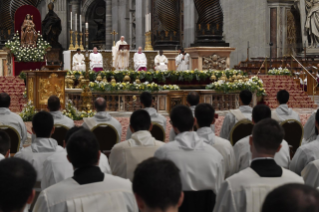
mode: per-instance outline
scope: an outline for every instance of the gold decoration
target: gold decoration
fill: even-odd
[[[29,78],[28,83],[28,101],[32,101],[33,102],[34,101],[33,96],[33,92],[34,92],[33,88],[34,86],[33,82],[33,78]]]
[[[151,33],[152,35],[151,31],[147,32],[146,31],[145,38],[145,49],[143,50],[148,51],[153,51],[153,48],[151,42]]]
[[[77,50],[79,48],[80,48],[78,44],[78,32],[75,32],[75,45],[74,49]]]
[[[216,77],[213,73],[210,79],[212,81],[216,81],[217,78]]]
[[[238,73],[237,78],[239,80],[243,79],[243,77],[240,73],[239,75]]]
[[[82,81],[84,78],[83,74],[82,76],[81,74],[78,80],[78,85],[75,87],[79,88],[82,88]]]
[[[72,80],[70,75],[67,75],[65,79],[65,84],[66,88],[72,88],[73,86],[73,80]]]
[[[75,50],[73,43],[73,32],[74,31],[70,30],[70,41],[69,50]]]
[[[123,80],[125,82],[130,82],[131,80],[130,76],[128,74],[126,75],[125,76]]]
[[[21,46],[23,47],[27,47],[31,46],[36,47],[36,43],[38,38],[38,34],[36,30],[35,29],[35,25],[33,21],[33,16],[29,14],[27,14],[21,28]]]
[[[113,35],[113,46],[115,46],[115,35],[119,34],[114,30],[109,34]]]
[[[226,81],[227,77],[226,77],[225,73],[223,73],[221,78],[220,79],[224,81]]]
[[[53,72],[49,77],[50,78],[40,78],[39,81],[39,104],[42,105],[47,105],[47,101],[49,97],[53,95],[57,96],[60,100],[61,104],[64,104],[64,98],[63,89],[61,89],[65,86],[64,82],[65,83],[63,79],[57,77],[59,76]]]
[[[97,78],[95,79],[99,82],[103,81],[102,80],[101,74],[98,74]]]
[[[111,84],[116,84],[116,81],[114,77],[112,75],[111,80]]]
[[[86,68],[85,77],[81,79],[81,85],[83,88],[81,95],[81,102],[82,102],[81,106],[81,110],[85,111],[89,112],[88,111],[92,109],[92,97],[93,99],[92,93],[89,87],[89,82],[90,84],[89,77],[89,71],[88,73],[90,58],[89,60],[88,52],[86,52],[85,62],[86,64]],[[88,36],[88,31],[87,34]]]
[[[103,78],[102,82],[107,83],[108,82],[106,76],[104,77]]]
[[[140,79],[137,78],[135,81],[136,84],[140,84],[141,83]]]
[[[83,38],[83,33],[81,32],[79,33],[80,37],[80,49],[83,50],[84,50],[83,41],[82,42]]]
[[[227,67],[226,60],[227,58],[222,57],[218,56],[220,55],[214,54],[208,57],[203,57],[203,69],[208,70],[208,69],[225,70]]]

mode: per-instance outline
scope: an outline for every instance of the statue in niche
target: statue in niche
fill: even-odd
[[[26,47],[30,46],[32,47],[36,47],[36,43],[37,41],[38,35],[35,29],[35,25],[33,21],[33,16],[32,16],[29,14],[27,14],[21,28],[21,45],[22,47]]]
[[[99,21],[94,20],[95,24],[96,23],[98,27],[97,33],[94,39],[94,41],[105,41],[106,26],[105,25],[105,17],[103,20],[98,22]]]
[[[42,23],[43,36],[44,40],[48,41],[52,48],[62,48],[61,44],[58,41],[59,36],[62,30],[61,20],[58,16],[53,10],[54,10],[54,5],[52,2],[48,4],[49,13],[46,16]]]
[[[319,44],[319,0],[305,0],[306,14],[307,14],[305,26],[306,30],[308,34],[308,38],[310,38],[310,47],[314,47]]]

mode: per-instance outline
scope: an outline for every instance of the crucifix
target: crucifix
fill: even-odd
[[[114,30],[109,34],[113,35],[113,46],[115,46],[115,35],[119,34]]]
[[[248,40],[247,51],[247,57],[246,61],[249,61],[249,49],[250,49],[249,45],[249,41]]]

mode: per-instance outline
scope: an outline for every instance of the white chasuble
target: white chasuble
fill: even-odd
[[[141,69],[142,68],[147,68],[147,59],[144,53],[135,53],[134,56],[134,63],[135,71],[137,71]]]
[[[99,53],[91,53],[90,56],[90,69],[93,70],[95,68],[102,68],[103,70],[103,58],[101,54]]]
[[[190,58],[189,54],[186,53],[185,55],[181,54],[180,54],[175,58],[177,69],[177,71],[184,71],[189,70],[189,64]]]
[[[86,70],[86,66],[84,60],[85,62],[85,58],[83,54],[80,54],[76,53],[73,57],[73,61],[72,66],[73,64],[72,70],[77,71],[84,71]]]
[[[123,70],[128,69],[129,65],[129,60],[130,52],[127,50],[119,50],[120,45],[127,45],[127,42],[123,41],[123,43],[121,40],[116,43],[116,44],[117,45],[112,47],[113,63],[113,67],[117,70]]]
[[[155,70],[163,71],[167,71],[168,69],[168,65],[167,67],[168,61],[168,60],[166,56],[162,55],[157,55],[155,58]]]

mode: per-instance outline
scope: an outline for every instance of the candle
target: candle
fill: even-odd
[[[85,25],[87,30],[88,30],[88,23],[87,21]]]
[[[145,17],[145,31],[148,32],[148,25],[149,27],[148,22],[148,14],[146,14]]]
[[[82,19],[80,14],[80,32],[82,32]]]
[[[149,28],[148,28],[150,32],[151,30],[151,13],[149,13]]]
[[[75,14],[75,31],[77,31],[77,14]]]
[[[70,14],[71,19],[70,22],[71,23],[70,28],[72,31],[72,11]]]

